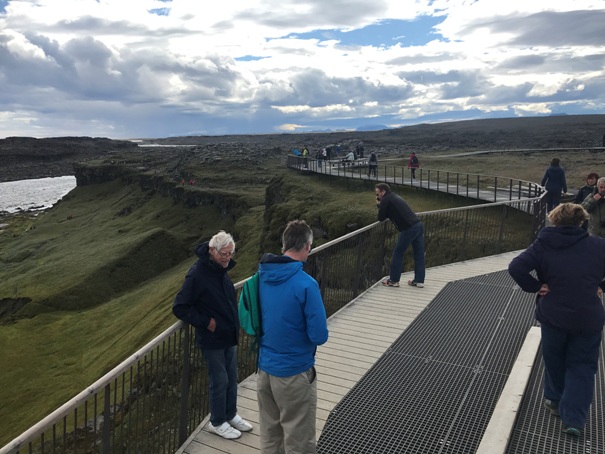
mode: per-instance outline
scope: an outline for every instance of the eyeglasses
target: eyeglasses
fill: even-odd
[[[216,252],[218,253],[221,258],[228,258],[233,256],[235,252],[233,251],[226,252],[222,252],[217,250]]]

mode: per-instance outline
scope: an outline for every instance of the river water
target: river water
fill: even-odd
[[[0,183],[0,211],[14,212],[22,210],[44,209],[49,208],[69,192],[76,187],[76,178],[73,176],[64,176],[60,177],[23,180]]]

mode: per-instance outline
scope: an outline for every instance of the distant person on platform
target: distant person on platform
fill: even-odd
[[[357,146],[356,147],[356,153],[358,157],[358,158],[362,159],[364,156],[364,150],[365,150],[363,142],[359,142]]]
[[[592,236],[597,236],[605,239],[605,177],[601,177],[597,181],[596,187],[592,195],[587,197],[582,204],[583,208],[589,213],[588,226],[588,233]]]
[[[543,393],[545,406],[552,414],[561,418],[563,432],[576,436],[580,435],[585,425],[594,392],[605,313],[599,293],[605,277],[605,241],[588,235],[580,226],[587,216],[585,210],[577,204],[563,203],[549,213],[548,218],[553,227],[545,227],[539,232],[538,237],[528,248],[510,263],[508,269],[511,276],[523,291],[536,294],[535,317],[541,323],[542,353],[545,368]]]
[[[252,431],[252,426],[237,414],[237,351],[240,329],[237,307],[236,292],[228,273],[235,265],[232,257],[235,251],[235,243],[231,235],[220,230],[211,240],[196,247],[197,261],[189,270],[183,284],[174,301],[172,310],[175,316],[195,327],[195,343],[201,349],[208,373],[210,414],[210,421],[207,427],[209,431],[226,439],[235,439],[240,437],[242,432]]]
[[[345,164],[348,163],[352,163],[355,159],[354,153],[353,151],[349,151],[342,161],[344,165]]]
[[[541,184],[545,189],[546,193],[545,199],[547,206],[547,213],[559,205],[562,194],[567,192],[567,187],[565,174],[564,170],[560,167],[560,160],[557,158],[553,158],[542,179]]]
[[[378,209],[378,221],[384,221],[389,218],[400,233],[392,253],[390,276],[387,280],[383,281],[382,285],[393,287],[398,287],[403,267],[403,260],[405,251],[411,245],[413,249],[414,267],[414,279],[408,281],[408,285],[420,288],[424,287],[425,275],[424,226],[418,217],[401,197],[394,193],[386,183],[380,183],[375,186],[376,201]]]
[[[282,255],[263,254],[259,267],[259,298],[261,302],[261,314],[263,333],[260,340],[257,387],[260,428],[260,446],[262,454],[310,454],[316,451],[317,374],[314,366],[316,349],[328,340],[328,332],[326,314],[318,283],[302,269],[310,252],[313,239],[312,231],[305,221],[295,220],[288,223],[282,235]]]
[[[369,155],[368,162],[368,176],[372,176],[377,177],[377,172],[378,162],[376,154],[373,150]]]
[[[411,171],[411,175],[412,179],[415,179],[416,175],[415,174],[416,169],[420,167],[419,161],[415,153],[413,151],[410,158],[408,162],[408,167]]]

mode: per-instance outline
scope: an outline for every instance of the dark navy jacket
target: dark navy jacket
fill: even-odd
[[[176,317],[196,327],[196,344],[202,348],[215,349],[224,348],[237,345],[239,337],[240,326],[237,311],[237,304],[235,288],[227,272],[236,265],[232,259],[226,269],[212,260],[209,255],[209,242],[205,242],[197,247],[195,251],[199,258],[197,262],[191,267],[186,276],[182,287],[176,296],[173,306],[173,312]],[[209,331],[207,327],[212,317],[216,320],[216,327],[214,332]]]
[[[577,332],[599,331],[603,329],[605,313],[601,300],[597,295],[598,288],[605,276],[605,239],[588,235],[582,228],[573,226],[547,227],[541,230],[538,237],[530,247],[511,262],[508,269],[511,276],[524,291],[537,293],[545,282],[551,291],[543,297],[537,296],[536,319],[542,323],[568,331]],[[531,273],[536,270],[537,280]]]
[[[559,193],[563,192],[567,192],[567,187],[565,174],[563,169],[559,166],[554,166],[550,165],[547,169],[545,173],[541,182],[541,186],[544,186],[547,191]]]
[[[391,191],[386,193],[380,202],[378,209],[378,220],[383,221],[389,218],[399,231],[406,230],[413,225],[421,221],[405,201],[398,195]]]

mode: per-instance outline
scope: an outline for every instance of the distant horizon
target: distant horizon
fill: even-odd
[[[563,117],[605,116],[605,112],[603,113],[569,114],[565,113],[544,115],[521,116],[507,117],[491,117],[460,119],[450,119],[441,121],[423,122],[418,122],[395,128],[389,127],[378,129],[320,130],[313,131],[283,132],[236,133],[226,134],[211,134],[193,133],[180,135],[174,134],[163,136],[135,137],[115,137],[101,136],[79,135],[64,135],[40,137],[28,136],[6,136],[1,139],[7,139],[12,137],[44,139],[48,138],[77,137],[106,138],[114,140],[123,140],[135,142],[140,141],[145,141],[157,139],[167,139],[181,137],[213,137],[236,136],[264,136],[287,135],[323,134],[338,133],[352,133],[375,132],[386,130],[403,129],[409,127],[424,125],[437,125],[442,124],[497,120],[513,120],[542,118]],[[365,127],[379,126],[383,125],[365,125]],[[605,117],[603,127],[605,133]],[[364,129],[364,126],[359,127]]]

